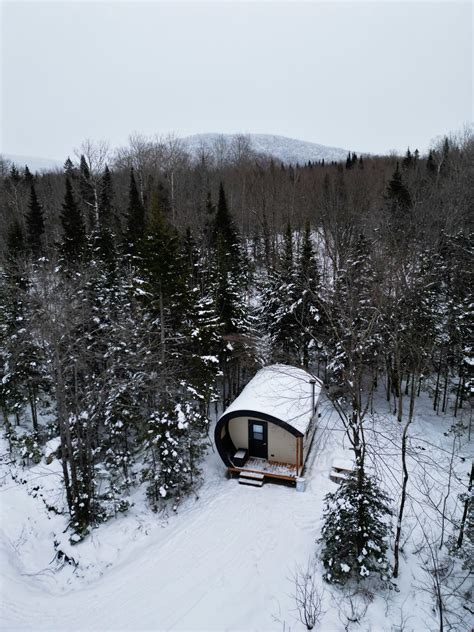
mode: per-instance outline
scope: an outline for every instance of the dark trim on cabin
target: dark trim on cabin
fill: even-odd
[[[233,463],[230,460],[230,456],[235,453],[236,449],[230,437],[228,427],[228,423],[231,419],[239,417],[245,417],[257,420],[260,418],[264,421],[269,422],[281,427],[296,437],[303,437],[305,435],[289,424],[271,415],[253,410],[235,410],[225,414],[217,421],[214,433],[215,444],[221,458],[228,467],[233,467]],[[225,427],[225,436],[221,440],[221,432],[223,427]]]

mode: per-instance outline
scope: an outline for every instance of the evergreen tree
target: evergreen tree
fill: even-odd
[[[13,163],[11,167],[9,176],[11,181],[14,185],[18,184],[21,180],[21,176],[15,164]]]
[[[427,172],[431,175],[435,174],[437,169],[432,150],[430,150],[428,156],[426,164]]]
[[[188,296],[186,282],[186,261],[181,246],[179,235],[162,212],[162,202],[156,190],[152,197],[150,213],[150,223],[146,236],[142,239],[141,254],[141,267],[143,271],[146,283],[145,287],[147,294],[146,301],[155,317],[154,323],[160,335],[161,361],[165,362],[166,354],[170,351],[169,340],[176,342],[179,328],[188,306]]]
[[[221,182],[219,190],[219,200],[211,231],[211,247],[213,252],[214,280],[216,308],[223,324],[225,333],[234,333],[238,331],[243,309],[241,292],[246,282],[245,274],[246,262],[240,247],[239,238],[228,208],[224,189]]]
[[[387,199],[391,201],[393,211],[398,211],[407,212],[411,206],[411,197],[408,190],[402,181],[402,177],[399,166],[399,163],[397,162],[395,171],[388,185],[386,195]]]
[[[25,165],[24,172],[24,180],[26,184],[33,184],[34,181],[34,177],[30,171],[27,165]]]
[[[0,346],[3,366],[0,366],[0,406],[3,410],[5,419],[13,413],[18,421],[28,403],[30,411],[32,425],[36,438],[39,432],[38,415],[38,405],[44,401],[50,387],[44,351],[35,326],[35,319],[31,311],[28,280],[14,264],[7,265],[0,281],[0,304],[2,315],[0,319]]]
[[[95,409],[97,418],[100,422],[101,433],[100,450],[107,473],[109,485],[98,499],[105,519],[110,511],[126,509],[122,495],[134,481],[134,464],[141,444],[146,416],[145,395],[147,384],[146,352],[148,341],[147,330],[150,326],[147,313],[142,304],[141,289],[136,270],[125,271],[120,269],[114,259],[112,268],[110,264],[105,265],[97,261],[94,268],[95,274],[89,285],[87,294],[90,302],[90,316],[87,348],[93,352],[90,357],[88,379],[94,378],[92,383],[97,385],[88,405],[89,410]]]
[[[75,172],[73,163],[70,158],[71,157],[68,157],[65,162],[63,167],[64,171],[66,177],[71,178],[73,178]]]
[[[219,359],[223,375],[223,402],[229,402],[241,388],[241,379],[247,369],[254,370],[256,360],[253,339],[255,331],[255,320],[245,295],[249,277],[248,260],[242,250],[238,234],[228,209],[224,188],[221,182],[219,193],[219,200],[211,231],[211,253],[210,262],[211,268],[208,280],[208,287],[212,291],[216,314],[220,319],[225,346],[221,351]]]
[[[216,383],[219,372],[219,355],[223,349],[222,330],[222,324],[215,310],[215,303],[209,294],[202,295],[196,285],[191,292],[192,301],[190,305],[185,324],[182,330],[184,344],[180,350],[182,357],[187,359],[186,370],[185,374],[187,381],[195,392],[199,402],[199,409],[202,415],[207,415],[210,403],[217,399]]]
[[[12,262],[21,258],[24,254],[26,250],[24,232],[18,219],[14,218],[8,228],[7,237],[7,259]]]
[[[189,282],[193,288],[199,284],[203,270],[200,264],[200,252],[197,246],[189,225],[186,229],[182,242],[182,252],[186,266],[188,270]]]
[[[406,153],[402,161],[402,168],[407,169],[411,167],[412,165],[414,160],[409,148],[408,148]]]
[[[386,227],[386,238],[389,243],[401,252],[406,249],[410,240],[414,233],[410,231],[411,209],[412,203],[410,194],[403,181],[398,162],[396,162],[396,168],[388,185],[385,196],[389,213],[389,220]]]
[[[66,189],[65,196],[60,216],[63,229],[62,253],[70,264],[79,259],[84,250],[86,243],[86,230],[81,211],[78,206],[75,199],[70,179],[66,177],[65,185]]]
[[[190,386],[198,401],[198,409],[203,416],[207,416],[210,403],[217,399],[216,383],[219,372],[219,357],[224,346],[222,335],[222,323],[216,311],[216,306],[213,296],[214,292],[206,271],[207,259],[196,250],[189,252],[189,241],[184,244],[184,259],[187,264],[187,305],[184,311],[182,323],[180,327],[181,339],[178,351],[182,358],[186,358],[186,370],[183,375]]]
[[[309,368],[310,358],[310,349],[314,344],[315,338],[319,338],[318,331],[323,325],[322,320],[322,312],[320,308],[321,296],[320,275],[311,237],[310,221],[306,221],[304,235],[296,273],[297,287],[300,294],[295,312],[296,319],[300,332],[300,362],[305,368]]]
[[[177,505],[184,495],[190,491],[196,482],[197,469],[195,463],[203,451],[202,441],[204,433],[193,433],[193,425],[201,422],[199,415],[195,414],[191,405],[171,402],[163,403],[160,409],[150,415],[147,434],[146,453],[147,468],[143,473],[143,480],[148,482],[147,494],[153,509],[157,510],[170,501],[174,502],[172,508],[176,511]]]
[[[21,289],[19,283],[22,279],[17,279],[3,272],[0,277],[0,407],[2,411],[8,438],[11,441],[13,435],[9,415],[14,415],[18,424],[20,414],[26,404],[21,377],[16,369],[14,357],[17,331],[23,326],[20,296]]]
[[[272,350],[272,356],[275,361],[299,363],[299,352],[301,340],[301,327],[297,318],[303,314],[298,312],[298,306],[300,298],[299,282],[297,278],[293,251],[294,247],[292,229],[288,221],[283,241],[283,250],[281,254],[278,267],[269,273],[267,285],[264,291],[261,309],[261,313],[265,327],[270,336],[270,343]]]
[[[356,153],[354,151],[353,153],[349,152],[346,159],[346,169],[351,169],[357,164],[358,158]]]
[[[374,478],[365,476],[361,486],[357,474],[351,474],[346,481],[341,484],[335,492],[328,494],[325,498],[324,523],[321,532],[322,551],[321,555],[325,571],[323,576],[328,583],[344,584],[351,579],[359,581],[377,575],[385,584],[389,584],[390,570],[386,555],[390,530],[387,519],[390,514],[389,497],[382,491]]]
[[[32,252],[37,255],[41,252],[43,244],[43,237],[45,229],[43,211],[37,197],[34,185],[31,183],[30,192],[30,199],[28,207],[28,212],[26,217],[27,233],[27,238],[28,244]]]
[[[442,150],[439,171],[440,175],[446,176],[450,169],[450,146],[449,141],[446,136],[443,143],[443,148]]]
[[[219,195],[217,209],[212,226],[211,237],[211,246],[216,251],[218,265],[223,269],[229,270],[236,266],[239,255],[239,238],[228,208],[225,192],[221,181],[219,189]],[[208,209],[210,215],[211,213],[212,204],[209,199],[210,205]]]
[[[118,234],[120,228],[113,204],[113,194],[111,176],[108,166],[106,164],[100,185],[98,204],[98,227],[93,235],[94,245],[99,250],[99,255],[102,260],[111,263],[116,255],[116,250],[113,236]]]
[[[98,212],[99,216],[99,225],[101,229],[106,228],[113,230],[114,226],[114,216],[113,197],[112,180],[110,170],[106,164],[100,184]]]
[[[132,167],[130,174],[129,201],[128,205],[126,238],[129,246],[135,253],[139,247],[139,241],[143,238],[145,231],[145,210],[141,201],[134,174],[134,171]]]
[[[333,383],[338,385],[343,390],[349,389],[352,408],[356,411],[361,412],[360,392],[362,388],[364,372],[368,370],[376,371],[378,354],[381,340],[376,318],[377,310],[374,300],[377,278],[372,258],[372,244],[362,233],[351,246],[346,259],[337,272],[334,287],[327,297],[325,305],[325,319],[329,319],[326,333],[322,332],[322,339],[329,362],[328,367]]]

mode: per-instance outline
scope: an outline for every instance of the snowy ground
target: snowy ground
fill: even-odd
[[[283,485],[267,484],[262,488],[240,486],[236,480],[228,480],[217,453],[209,452],[205,467],[205,480],[198,497],[181,504],[178,514],[167,517],[150,512],[138,492],[133,509],[97,529],[83,542],[74,546],[67,545],[66,518],[47,510],[45,504],[61,504],[58,463],[42,463],[29,469],[18,469],[4,462],[0,481],[0,630],[277,630],[287,632],[305,629],[296,619],[291,578],[297,565],[305,566],[310,556],[314,554],[320,531],[324,495],[337,487],[328,477],[332,459],[348,456],[337,414],[326,404],[309,459],[305,494]],[[451,418],[433,416],[426,400],[422,416],[416,418],[412,431],[424,460],[410,490],[407,525],[408,540],[404,548],[398,592],[393,590],[366,600],[367,611],[361,623],[345,629],[394,632],[406,617],[405,631],[438,629],[418,546],[421,536],[419,500],[424,490],[422,472],[427,468],[434,483],[431,493],[435,505],[445,482],[443,464],[450,461],[451,439],[442,434],[450,427]],[[384,461],[380,474],[397,501],[399,460],[397,451],[400,429],[394,418],[388,414],[375,423],[376,434],[368,433],[372,444]],[[319,629],[326,632],[344,630],[350,609],[348,595],[325,585],[324,604],[325,613]],[[62,566],[55,558],[54,541],[79,564]],[[470,466],[456,457],[454,466],[461,481]],[[453,477],[451,494],[454,500],[460,483]],[[467,446],[456,445],[456,451],[467,455]],[[426,505],[422,513],[431,521],[430,507]],[[381,400],[379,410],[388,405]]]

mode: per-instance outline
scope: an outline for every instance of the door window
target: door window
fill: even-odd
[[[254,440],[258,440],[263,441],[264,436],[263,433],[263,425],[254,423],[252,425],[252,431]]]

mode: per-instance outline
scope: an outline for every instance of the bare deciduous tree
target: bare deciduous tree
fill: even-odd
[[[344,630],[348,632],[353,624],[359,625],[365,616],[368,608],[373,599],[373,594],[366,590],[357,590],[346,593],[338,603],[338,616],[344,626]]]
[[[293,577],[294,587],[294,597],[299,621],[305,625],[308,630],[312,630],[321,619],[323,612],[322,606],[323,600],[324,590],[317,586],[318,576],[315,559],[308,561],[306,568],[297,567]]]
[[[98,141],[94,141],[90,139],[87,139],[82,142],[80,146],[74,150],[74,153],[79,160],[81,156],[84,156],[92,178],[96,178],[100,177],[106,165],[110,158],[110,146],[108,142],[104,140]]]

